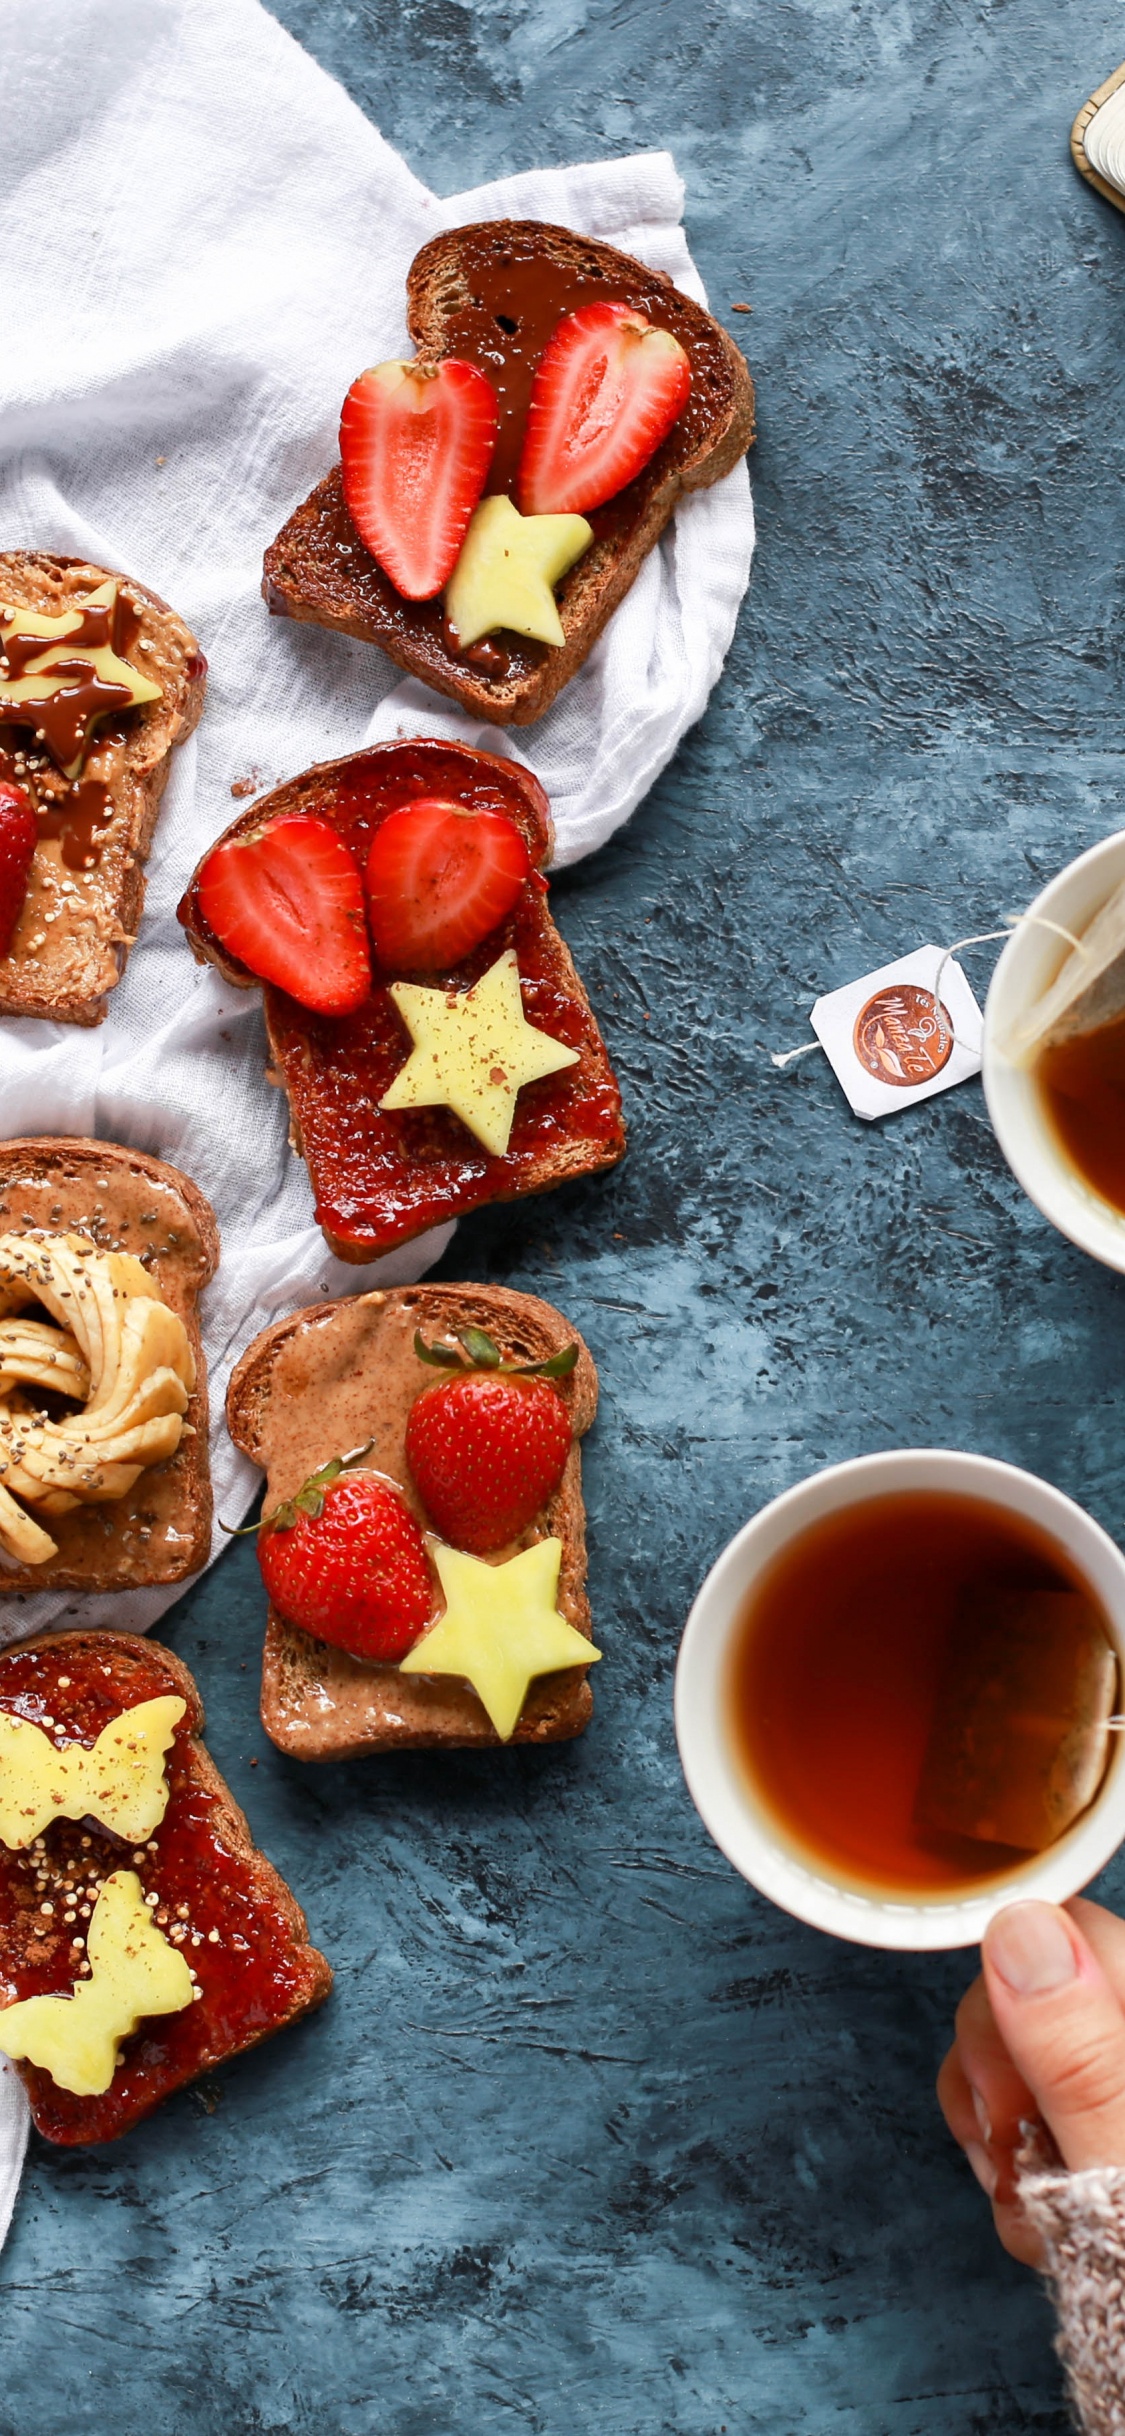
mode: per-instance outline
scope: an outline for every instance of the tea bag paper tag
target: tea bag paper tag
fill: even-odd
[[[975,1075],[980,1070],[983,1017],[962,968],[952,959],[945,964],[941,987],[942,1022],[934,1010],[933,993],[945,950],[937,945],[928,945],[821,998],[815,1003],[809,1019],[856,1115],[873,1121],[912,1105]]]

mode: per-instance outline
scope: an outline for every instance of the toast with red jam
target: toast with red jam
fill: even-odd
[[[333,628],[378,646],[397,664],[490,722],[520,726],[538,719],[585,659],[685,492],[714,484],[742,458],[754,437],[754,392],[745,360],[721,325],[666,277],[609,246],[548,223],[504,220],[458,228],[432,239],[415,258],[407,278],[407,323],[422,380],[448,362],[483,373],[495,399],[495,439],[483,484],[483,498],[518,496],[533,388],[547,349],[562,325],[598,306],[624,306],[651,331],[669,334],[691,369],[687,401],[643,467],[610,496],[587,510],[590,542],[556,587],[561,637],[552,643],[503,626],[463,644],[440,595],[410,598],[396,583],[357,529],[340,465],[331,470],[293,514],[266,554],[263,591],[272,613]]]
[[[494,1528],[468,1535],[442,1513],[449,1540],[472,1537],[485,1562],[498,1566],[547,1539],[559,1543],[556,1609],[573,1634],[591,1641],[580,1445],[597,1409],[597,1369],[581,1338],[556,1309],[532,1295],[496,1287],[424,1284],[306,1308],[266,1329],[246,1350],[232,1374],[227,1401],[228,1426],[235,1444],[266,1472],[266,1515],[295,1496],[310,1477],[359,1446],[365,1466],[395,1491],[424,1530],[434,1522],[429,1479],[412,1468],[422,1460],[411,1423],[422,1397],[464,1379],[457,1356],[482,1352],[482,1333],[508,1374],[548,1369],[550,1384],[565,1413],[561,1471],[534,1515],[498,1544]],[[511,1732],[500,1735],[468,1680],[425,1670],[426,1639],[411,1636],[411,1658],[423,1671],[404,1673],[398,1664],[373,1663],[285,1618],[271,1600],[263,1656],[261,1714],[266,1733],[287,1754],[309,1760],[344,1759],[392,1749],[496,1746],[501,1742],[543,1744],[572,1738],[584,1730],[594,1707],[585,1664],[572,1662],[532,1679]],[[506,1438],[497,1454],[509,1484],[519,1453]],[[430,1354],[449,1352],[446,1371],[419,1354],[419,1338]]]
[[[318,1221],[334,1254],[359,1264],[482,1204],[535,1193],[615,1164],[626,1147],[619,1089],[584,989],[551,917],[542,870],[553,848],[548,800],[534,775],[518,764],[463,746],[425,738],[379,746],[309,770],[242,813],[202,859],[178,910],[194,951],[242,988],[262,978],[273,1070],[288,1094],[292,1143],[308,1164]],[[417,1009],[445,1035],[465,1031],[487,999],[514,1008],[518,1033],[482,1068],[484,1097],[494,1076],[508,1093],[508,1136],[446,1102],[403,1101],[423,1058]],[[425,846],[440,818],[457,829],[460,853],[436,868]],[[553,1065],[515,1087],[519,1056],[524,1070]]]
[[[31,807],[33,852],[10,879],[0,842],[0,1012],[92,1026],[103,1019],[141,921],[147,862],[174,749],[191,734],[202,712],[207,664],[193,635],[174,611],[145,586],[83,561],[30,550],[0,553],[0,798],[8,810]]]
[[[92,2095],[63,2086],[44,2063],[18,2060],[37,2129],[50,2141],[68,2145],[114,2140],[182,2086],[284,2028],[324,2001],[333,1982],[329,1964],[308,1942],[306,1918],[289,1889],[254,1843],[245,1819],[199,1739],[205,1719],[195,1682],[178,1657],[148,1639],[102,1631],[41,1637],[0,1655],[0,1726],[10,1732],[0,1752],[0,2043],[9,2009],[37,1997],[69,1997],[96,1984],[105,1960],[88,1960],[93,1921],[109,1880],[136,1882],[161,1959],[182,1976],[182,1999],[119,2037],[109,2085]],[[50,1801],[21,1830],[21,1843],[11,1844],[12,1722],[39,1730],[60,1754],[94,1754],[99,1738],[143,1704],[168,1700],[181,1714],[167,1729],[164,1815],[137,1841],[135,1822],[127,1833],[96,1815],[48,1815]],[[76,1812],[83,1797],[102,1808],[93,1784],[87,1794],[63,1797]],[[16,2038],[9,2020],[9,2047],[31,2042]]]

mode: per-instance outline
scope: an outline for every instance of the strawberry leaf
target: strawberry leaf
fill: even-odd
[[[493,1370],[502,1368],[500,1351],[492,1338],[482,1329],[471,1326],[457,1333],[473,1367]]]
[[[427,1346],[420,1331],[416,1329],[414,1337],[414,1351],[419,1360],[431,1366],[443,1368],[465,1368],[460,1347],[445,1345]]]
[[[563,1378],[573,1372],[578,1360],[578,1344],[572,1342],[550,1358],[539,1363],[513,1366],[520,1375],[539,1376],[550,1379]]]
[[[561,1379],[574,1371],[578,1358],[578,1344],[573,1342],[552,1356],[539,1362],[523,1363],[504,1361],[494,1340],[482,1329],[470,1326],[459,1332],[459,1346],[437,1344],[431,1347],[426,1345],[420,1331],[415,1330],[414,1347],[417,1358],[434,1367],[457,1369],[481,1369],[506,1375],[538,1376],[550,1379]]]
[[[253,1535],[263,1530],[286,1530],[294,1527],[299,1512],[317,1520],[323,1511],[326,1492],[344,1472],[361,1466],[374,1447],[375,1439],[370,1439],[342,1456],[334,1457],[307,1479],[293,1497],[282,1501],[254,1524],[235,1529],[220,1521],[220,1528],[229,1536]]]

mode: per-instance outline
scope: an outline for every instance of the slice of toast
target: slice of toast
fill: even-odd
[[[101,1022],[139,926],[145,890],[144,871],[175,746],[192,733],[203,707],[207,663],[185,623],[158,596],[131,579],[121,578],[116,644],[120,656],[163,688],[161,697],[98,723],[80,775],[69,782],[29,727],[0,722],[0,775],[26,787],[36,806],[40,829],[26,898],[9,954],[0,959],[0,1013],[32,1016],[89,1026]],[[0,603],[59,617],[107,581],[108,571],[79,560],[30,551],[0,553]]]
[[[249,1346],[232,1375],[227,1400],[228,1427],[236,1445],[267,1472],[265,1511],[295,1492],[325,1461],[373,1438],[370,1466],[398,1484],[424,1527],[426,1519],[404,1454],[406,1420],[415,1398],[436,1376],[413,1351],[416,1329],[431,1343],[469,1326],[489,1332],[505,1359],[537,1363],[577,1341],[580,1358],[570,1375],[555,1383],[569,1410],[574,1439],[560,1487],[518,1543],[494,1553],[497,1562],[552,1534],[563,1542],[558,1604],[565,1619],[589,1639],[593,1633],[586,1591],[585,1523],[579,1442],[597,1410],[597,1373],[588,1349],[560,1313],[534,1296],[499,1288],[457,1284],[409,1287],[302,1310],[265,1331]],[[403,1675],[396,1667],[362,1662],[284,1622],[270,1605],[264,1649],[261,1712],[265,1730],[280,1749],[306,1760],[342,1759],[380,1750],[498,1746],[499,1739],[474,1691],[452,1678]],[[594,1706],[585,1668],[578,1666],[533,1681],[512,1741],[541,1744],[572,1738],[584,1730]]]
[[[87,1926],[99,1884],[119,1868],[137,1871],[156,1925],[185,1958],[201,1992],[184,2010],[145,2022],[124,2043],[110,2087],[102,2096],[78,2096],[61,2087],[43,2067],[19,2063],[37,2129],[51,2141],[68,2144],[114,2140],[185,2083],[274,2034],[325,2000],[333,1981],[329,1964],[308,1942],[306,1919],[293,1894],[253,1841],[248,1825],[201,1741],[204,1713],[194,1679],[174,1653],[152,1640],[98,1630],[41,1637],[0,1655],[0,1710],[37,1724],[58,1745],[92,1748],[102,1730],[124,1710],[171,1694],[187,1704],[164,1766],[170,1794],[162,1821],[138,1851],[90,1817],[74,1823],[58,1817],[26,1851],[0,1846],[0,2006],[40,1995],[69,1995],[81,1976]]]
[[[693,387],[683,412],[650,462],[622,492],[588,516],[595,539],[560,585],[556,596],[566,643],[552,647],[505,630],[460,653],[439,601],[405,601],[361,542],[346,507],[338,465],[294,513],[266,554],[263,591],[272,613],[328,626],[377,645],[397,664],[490,722],[522,726],[539,718],[588,654],[686,490],[710,486],[731,470],[754,440],[754,391],[746,362],[722,326],[667,279],[607,245],[556,226],[531,220],[489,222],[456,229],[431,240],[415,258],[407,279],[407,323],[419,359],[429,363],[449,356],[473,362],[496,391],[501,427],[484,492],[512,495],[534,369],[560,318],[596,301],[624,301],[675,336],[690,357]]]
[[[441,796],[473,809],[497,809],[517,823],[534,867],[511,914],[448,978],[451,986],[468,987],[508,948],[517,952],[527,1016],[579,1052],[575,1066],[526,1087],[520,1094],[508,1150],[502,1157],[488,1153],[454,1114],[443,1107],[387,1112],[378,1105],[409,1054],[408,1036],[381,975],[358,1013],[343,1018],[315,1015],[272,985],[263,990],[275,1076],[289,1095],[292,1146],[307,1160],[320,1225],[334,1254],[361,1264],[434,1226],[490,1201],[521,1197],[615,1164],[626,1148],[620,1094],[592,1011],[567,949],[550,916],[540,870],[551,854],[552,837],[547,799],[534,775],[520,765],[471,748],[424,738],[381,746],[315,767],[255,803],[222,834],[245,837],[284,814],[314,813],[341,831],[363,867],[373,832],[390,813],[419,796]],[[199,907],[197,870],[178,911],[197,957],[210,959],[235,985],[251,987],[254,977],[225,952]],[[433,985],[442,978],[428,972],[413,977]]]
[[[1076,117],[1071,130],[1070,145],[1072,158],[1079,172],[1100,194],[1120,211],[1125,211],[1125,192],[1091,157],[1087,147],[1087,137],[1093,122],[1104,106],[1125,82],[1125,63],[1116,69],[1095,91],[1083,105]],[[1103,156],[1103,146],[1094,138],[1091,144],[1099,162]],[[1116,170],[1118,164],[1115,158],[1112,164]]]
[[[164,1463],[145,1468],[124,1498],[42,1517],[59,1552],[40,1565],[1,1564],[0,1600],[7,1622],[18,1612],[19,1593],[67,1587],[96,1593],[175,1582],[201,1569],[209,1556],[212,1520],[206,1375],[197,1310],[198,1296],[218,1266],[219,1238],[214,1214],[199,1188],[175,1167],[127,1147],[78,1138],[19,1138],[0,1145],[0,1233],[77,1233],[88,1237],[100,1251],[131,1252],[141,1260],[167,1303],[184,1323],[197,1368],[178,1451]]]

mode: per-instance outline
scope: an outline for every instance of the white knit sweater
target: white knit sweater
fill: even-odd
[[[1030,2138],[1020,2160],[1019,2192],[1026,2214],[1045,2244],[1048,2277],[1059,2318],[1058,2350],[1068,2374],[1073,2407],[1080,2428],[1089,2436],[1125,2436],[1125,2168],[1098,2168],[1069,2173],[1047,2153],[1041,2138]]]

